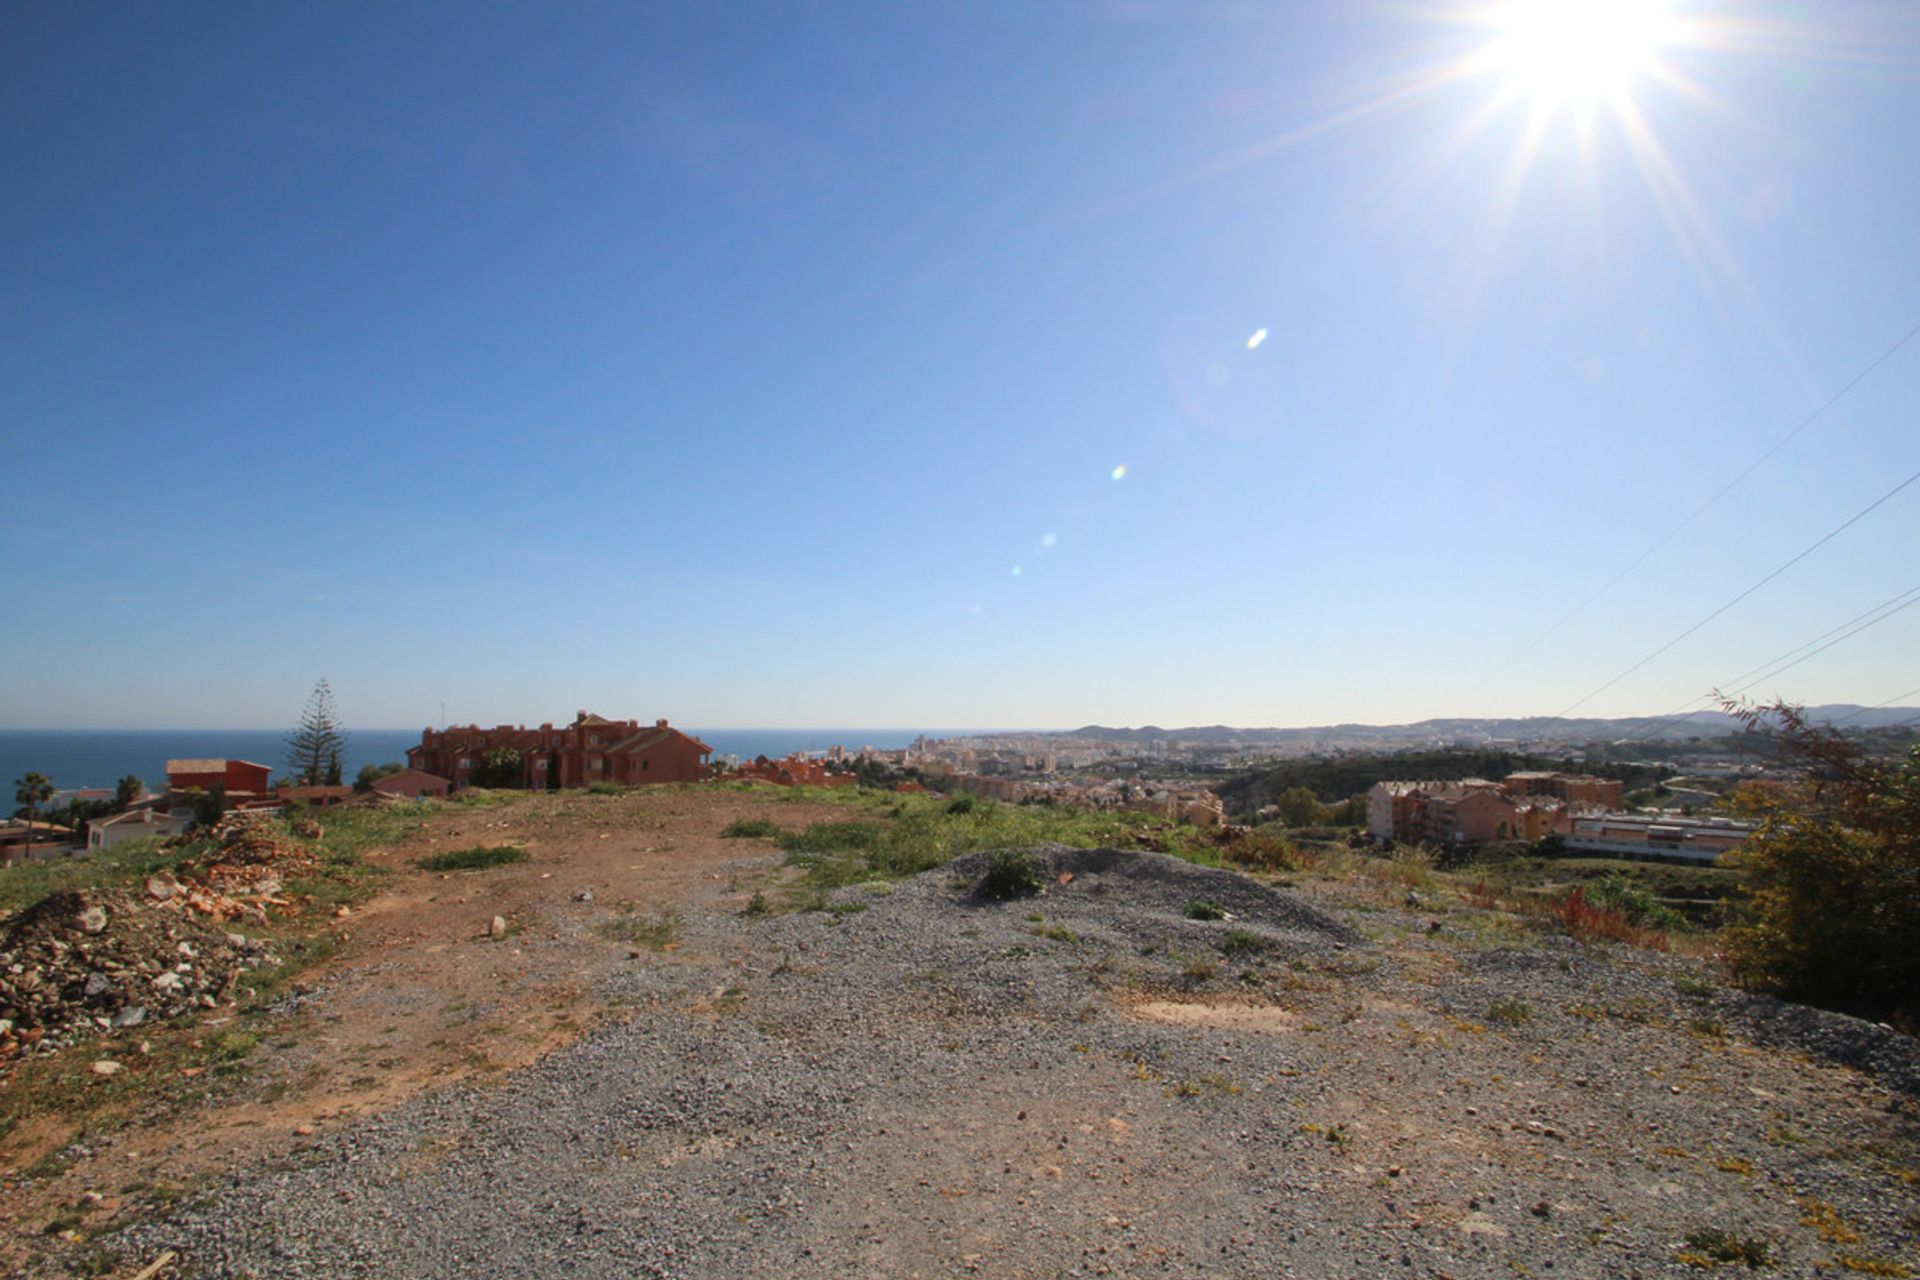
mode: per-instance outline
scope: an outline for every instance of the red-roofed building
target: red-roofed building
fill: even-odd
[[[547,723],[536,729],[505,725],[485,728],[475,725],[423,730],[422,743],[406,752],[410,768],[451,780],[455,787],[467,786],[488,753],[505,747],[520,756],[514,785],[531,789],[581,787],[603,782],[626,786],[654,783],[698,781],[708,777],[712,747],[660,720],[644,727],[636,720],[612,721],[582,710],[571,725],[559,728]]]
[[[444,797],[450,789],[451,784],[449,779],[414,769],[408,769],[374,779],[368,786],[375,793],[412,799],[427,797]]]
[[[211,793],[217,788],[224,790],[228,810],[273,803],[270,766],[240,760],[213,758],[170,759],[167,763],[168,791],[165,802],[169,810],[191,805],[187,792]]]

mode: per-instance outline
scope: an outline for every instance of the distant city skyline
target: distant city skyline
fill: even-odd
[[[5,387],[0,728],[283,727],[323,675],[351,724],[561,721],[581,707],[696,727],[1404,724],[1441,716],[1665,715],[1751,677],[1750,697],[1816,703],[1919,702],[1920,511],[1919,357],[1920,12],[1900,5],[1532,0],[1513,5],[776,7],[246,6],[16,9],[1,48],[0,385]]]

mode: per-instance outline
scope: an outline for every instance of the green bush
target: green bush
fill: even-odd
[[[1638,927],[1668,931],[1683,929],[1687,922],[1683,915],[1662,903],[1646,888],[1617,873],[1611,873],[1581,886],[1584,901],[1590,906],[1619,912]]]
[[[1019,849],[1002,849],[989,854],[986,872],[978,886],[978,892],[985,897],[1006,900],[1038,893],[1043,883],[1038,861],[1031,852]]]
[[[775,822],[765,819],[740,819],[729,824],[720,833],[723,838],[735,839],[744,838],[778,838],[784,835],[783,829]]]
[[[976,808],[978,803],[977,798],[969,794],[962,794],[954,798],[947,804],[945,812],[950,815],[956,815],[971,814]]]
[[[1215,899],[1197,899],[1188,903],[1185,909],[1185,916],[1190,919],[1199,920],[1223,920],[1227,914],[1223,905]]]
[[[1236,957],[1261,954],[1268,949],[1268,941],[1259,935],[1246,930],[1237,929],[1228,932],[1221,940],[1218,945],[1220,951],[1227,956]]]
[[[1733,920],[1725,934],[1726,950],[1735,978],[1744,985],[1767,989],[1852,1012],[1893,1019],[1910,1028],[1920,1023],[1920,746],[1893,761],[1868,759],[1852,740],[1809,726],[1797,709],[1778,704],[1763,710],[1737,709],[1751,727],[1765,731],[1810,780],[1793,789],[1746,795],[1742,802],[1762,820],[1759,830],[1725,860],[1738,872],[1750,895],[1733,906]]]
[[[416,865],[428,871],[442,871],[482,869],[529,860],[530,855],[523,849],[505,845],[477,847],[446,852],[417,859]]]

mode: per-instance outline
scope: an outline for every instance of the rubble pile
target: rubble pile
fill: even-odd
[[[270,815],[237,811],[224,817],[209,833],[214,847],[180,863],[172,873],[158,873],[146,880],[147,895],[156,901],[220,920],[250,919],[264,924],[274,909],[288,915],[298,910],[298,903],[283,893],[285,880],[317,869],[320,861],[314,852],[284,838]]]
[[[246,969],[273,963],[263,944],[223,931],[184,912],[167,910],[113,890],[74,890],[53,894],[0,926],[0,1061],[29,1052],[48,1052],[108,1030],[128,1028],[228,1002],[237,977]]]

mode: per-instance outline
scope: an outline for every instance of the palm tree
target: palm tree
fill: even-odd
[[[31,822],[38,805],[51,797],[55,789],[51,780],[35,770],[16,780],[16,802],[19,807],[15,815]]]

